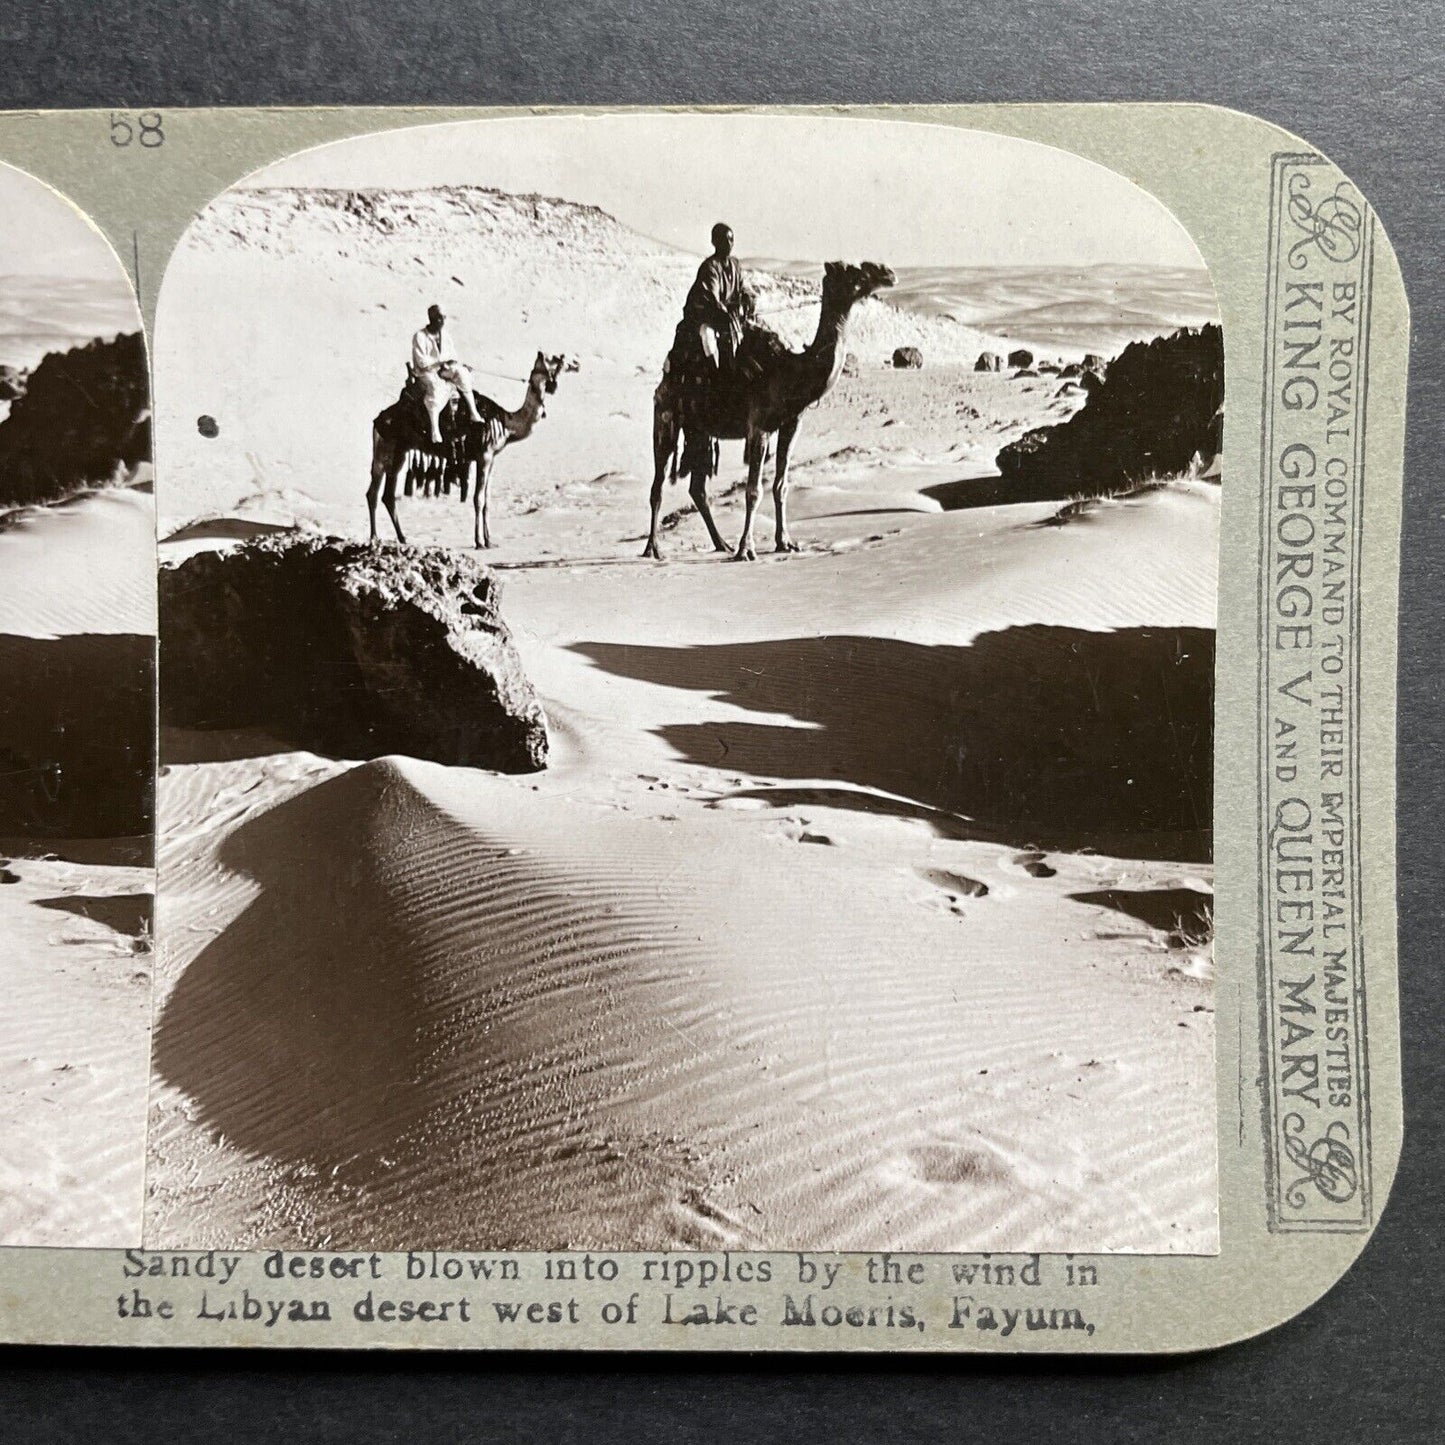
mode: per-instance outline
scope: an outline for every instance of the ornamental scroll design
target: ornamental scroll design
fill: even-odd
[[[1303,1172],[1286,1190],[1286,1198],[1292,1207],[1302,1210],[1307,1204],[1306,1187],[1313,1187],[1322,1197],[1336,1204],[1350,1200],[1358,1190],[1358,1168],[1347,1125],[1338,1120],[1330,1124],[1325,1133],[1310,1144],[1305,1143],[1306,1122],[1299,1113],[1289,1113],[1282,1121],[1284,1150],[1290,1161]]]
[[[1317,203],[1311,198],[1312,178],[1306,171],[1298,171],[1289,178],[1286,208],[1289,219],[1304,234],[1292,241],[1286,263],[1295,271],[1304,269],[1308,263],[1310,249],[1314,248],[1325,259],[1338,263],[1347,263],[1357,256],[1363,243],[1364,221],[1362,207],[1350,194],[1353,190],[1348,181],[1340,181],[1330,193]]]

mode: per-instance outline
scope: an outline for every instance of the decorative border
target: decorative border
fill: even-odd
[[[1361,1232],[1372,1228],[1373,1212],[1365,978],[1362,954],[1360,760],[1361,561],[1374,216],[1352,185],[1319,154],[1276,152],[1272,164],[1262,402],[1259,660],[1260,904],[1259,993],[1268,1219],[1270,1231]]]

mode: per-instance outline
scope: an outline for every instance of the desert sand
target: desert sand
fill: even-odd
[[[1180,659],[1212,657],[1219,488],[1188,480],[1083,507],[1001,502],[987,484],[998,447],[1082,404],[1053,378],[974,373],[973,358],[1011,336],[870,301],[849,334],[859,369],[805,417],[794,453],[792,528],[803,552],[740,565],[714,556],[680,486],[668,494],[667,561],[644,563],[652,390],[695,259],[634,236],[600,213],[531,198],[393,197],[352,206],[303,193],[225,201],[183,241],[162,291],[156,341],[162,558],[290,526],[364,537],[370,418],[397,394],[407,339],[434,298],[448,305],[482,389],[513,407],[537,350],[576,356],[535,434],[498,460],[492,514],[503,609],[552,725],[552,762],[543,774],[504,776],[406,759],[323,759],[261,733],[164,730],[146,1240],[153,1246],[748,1248],[1209,1252],[1218,1247],[1208,798],[1192,826],[1159,827],[1145,791],[1169,772],[1169,719],[1138,719],[1136,693]],[[461,547],[470,540],[470,510],[451,497],[400,499],[411,541]],[[798,341],[812,331],[815,279],[759,277],[763,308]],[[716,489],[723,533],[740,530],[740,445],[727,444]],[[890,371],[884,362],[905,343],[925,352],[923,371]],[[1082,325],[1047,355],[1065,361],[1093,348]]]
[[[0,1015],[0,1244],[118,1248],[140,1239],[146,1088],[151,1010],[151,922],[154,879],[149,836],[86,837],[80,819],[61,836],[0,837],[0,991],[6,1003]],[[23,746],[61,725],[69,756],[111,756],[109,744],[86,737],[118,724],[97,701],[150,663],[155,634],[154,501],[144,485],[83,495],[61,505],[11,511],[0,516],[0,651],[5,679],[2,738]]]

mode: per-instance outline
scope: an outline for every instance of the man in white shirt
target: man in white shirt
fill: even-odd
[[[412,342],[411,366],[418,383],[429,422],[432,442],[438,444],[442,441],[439,426],[439,416],[450,400],[454,389],[459,393],[474,422],[481,420],[476,408],[470,372],[457,358],[453,340],[446,325],[446,318],[438,304],[428,307],[428,324],[416,332]]]

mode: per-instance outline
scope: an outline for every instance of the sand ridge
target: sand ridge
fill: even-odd
[[[117,489],[5,514],[0,531],[0,645],[7,681],[0,747],[62,760],[61,790],[28,795],[41,809],[41,833],[5,837],[33,816],[23,791],[4,791],[8,826],[0,825],[0,987],[5,999],[0,1054],[0,1244],[119,1248],[140,1241],[146,1081],[149,1049],[153,874],[150,836],[86,836],[97,822],[137,833],[144,824],[155,624],[153,499],[146,490]]]

